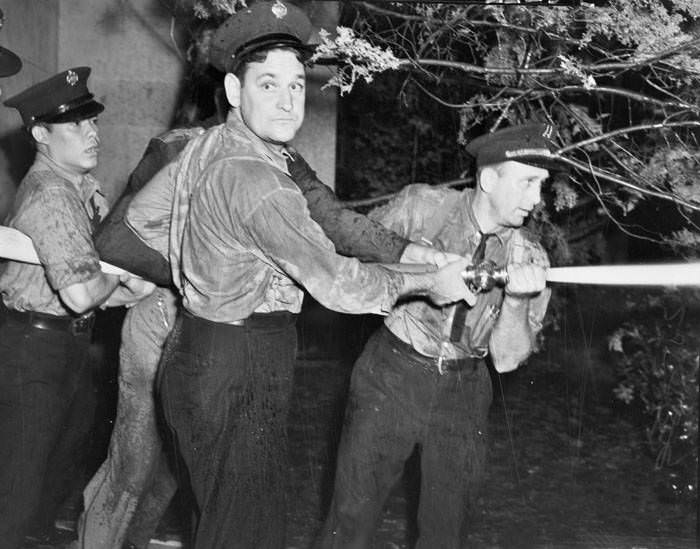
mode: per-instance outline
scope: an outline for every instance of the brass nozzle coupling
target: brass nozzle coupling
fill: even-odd
[[[505,286],[508,281],[508,275],[505,267],[499,267],[492,261],[487,260],[475,265],[470,266],[462,272],[462,277],[469,290],[475,293],[489,292],[494,286]]]

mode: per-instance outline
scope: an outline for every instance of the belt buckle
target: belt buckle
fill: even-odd
[[[445,358],[442,354],[436,359],[436,364],[439,375],[445,375],[447,371],[445,365]]]
[[[81,316],[71,321],[71,334],[75,336],[86,333],[89,331],[92,315],[88,316]]]

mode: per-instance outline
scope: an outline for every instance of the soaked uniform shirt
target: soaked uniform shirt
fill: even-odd
[[[31,238],[42,265],[35,265],[12,261],[0,262],[0,293],[5,304],[9,308],[25,311],[33,311],[57,315],[74,314],[60,302],[58,291],[76,283],[84,282],[92,278],[100,271],[99,258],[93,244],[92,236],[95,226],[107,214],[108,204],[101,192],[99,182],[90,175],[80,175],[67,171],[41,152],[37,152],[35,161],[18,188],[13,207],[5,224],[21,231]]]
[[[370,217],[411,240],[431,245],[438,249],[465,256],[472,255],[480,240],[481,234],[472,213],[471,202],[474,190],[469,189],[459,192],[452,189],[433,188],[427,185],[411,185],[404,188],[394,200],[370,213]],[[456,306],[438,307],[424,299],[412,298],[400,302],[385,320],[386,327],[403,341],[408,343],[419,353],[429,357],[453,359],[487,356],[490,337],[504,298],[504,289],[496,287],[489,292],[479,294],[475,305],[469,309],[460,341],[451,343],[450,332]],[[534,263],[548,268],[549,263],[546,253],[540,244],[530,239],[524,229],[505,228],[487,240],[484,259],[493,261],[498,266],[513,263]],[[530,299],[528,319],[534,333],[541,329],[551,291],[547,289]]]
[[[325,234],[333,243],[338,253],[368,262],[389,263],[399,263],[401,255],[410,241],[344,206],[329,187],[318,180],[315,173],[298,153],[291,148],[287,160],[287,169],[306,200],[312,219],[321,226]],[[142,161],[130,177],[130,187],[139,191],[130,202],[124,220],[127,226],[151,249],[158,251],[164,258],[168,258],[170,222],[174,189],[175,170],[173,161],[189,140],[205,131],[202,127],[172,130],[158,138],[152,139]]]
[[[376,265],[362,265],[358,260],[339,256],[319,226],[310,217],[305,197],[287,174],[285,156],[270,148],[244,125],[236,110],[230,113],[226,123],[212,128],[189,143],[175,165],[175,193],[172,212],[169,251],[174,280],[182,295],[185,308],[198,317],[224,323],[245,319],[254,312],[299,311],[303,300],[302,284],[321,304],[338,311],[352,313],[386,313],[396,300],[401,275]]]

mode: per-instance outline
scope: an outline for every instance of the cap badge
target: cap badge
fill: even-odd
[[[279,19],[284,18],[287,14],[288,11],[286,6],[279,0],[276,0],[274,4],[272,5],[271,10],[274,15]]]
[[[69,70],[66,75],[66,81],[70,86],[74,86],[78,83],[79,79],[77,73],[71,70]]]

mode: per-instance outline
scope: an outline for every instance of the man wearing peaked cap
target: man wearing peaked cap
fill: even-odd
[[[176,483],[168,468],[154,466],[164,455],[156,426],[153,387],[163,344],[171,329],[175,317],[177,301],[170,290],[170,266],[164,258],[168,256],[167,243],[172,194],[167,177],[160,168],[173,161],[189,140],[214,125],[216,121],[206,120],[199,127],[173,130],[152,140],[142,160],[129,178],[129,186],[133,192],[147,186],[132,202],[128,210],[128,224],[123,222],[123,197],[98,232],[97,245],[104,259],[165,285],[127,312],[123,325],[120,353],[118,414],[111,437],[109,455],[85,490],[85,509],[79,531],[81,547],[121,546],[126,538],[134,547],[145,547],[176,488]],[[393,264],[412,259],[419,263],[436,263],[434,258],[447,256],[414,244],[354,211],[344,208],[329,188],[321,182],[299,154],[288,150],[286,165],[294,182],[304,194],[311,218],[316,221],[339,253],[366,261],[378,261]],[[245,79],[245,67],[252,58],[264,61],[266,51],[279,46],[305,51],[310,25],[302,12],[292,5],[266,2],[254,5],[226,21],[216,34],[211,60],[224,72],[231,71]],[[155,238],[136,237],[131,230],[148,224],[152,236],[161,233],[165,247],[158,247]],[[149,512],[136,513],[136,501]],[[164,264],[165,273],[153,268]]]
[[[289,143],[303,122],[306,78],[303,62],[308,23],[290,4],[264,1],[234,15],[217,34],[224,61],[216,61],[225,72],[224,89],[231,108],[226,121],[192,138],[174,163],[163,170],[135,197],[126,217],[139,236],[153,242],[152,225],[146,227],[132,216],[161,176],[174,198],[169,203],[169,239],[157,248],[168,255],[183,309],[177,318],[159,366],[159,392],[166,421],[173,430],[195,497],[198,511],[194,549],[259,548],[280,549],[285,546],[287,451],[286,419],[288,415],[295,350],[295,314],[300,310],[303,286],[328,307],[348,313],[381,312],[401,296],[417,292],[440,303],[470,297],[458,273],[467,263],[463,259],[437,271],[405,274],[338,255],[333,244],[311,218],[307,201],[288,173]],[[232,37],[232,30],[252,27],[243,40]]]
[[[106,213],[108,208],[97,180],[89,174],[96,167],[100,143],[95,116],[104,109],[87,89],[88,67],[69,69],[36,84],[4,102],[18,110],[36,146],[36,158],[18,188],[12,208],[5,223],[30,236],[40,262],[36,265],[9,260],[0,266],[0,404],[0,440],[4,441],[0,448],[0,538],[4,547],[17,548],[27,531],[30,519],[37,519],[47,531],[52,527],[56,508],[68,494],[52,493],[48,486],[61,486],[54,476],[65,475],[85,447],[94,405],[90,368],[87,359],[95,308],[133,303],[153,290],[152,284],[127,276],[103,274],[91,235],[95,225]]]
[[[476,501],[486,462],[487,417],[492,397],[491,379],[486,362],[487,355],[498,373],[516,369],[531,353],[537,332],[541,329],[550,294],[544,283],[548,259],[543,247],[521,228],[526,218],[540,200],[540,186],[550,173],[530,160],[550,159],[552,128],[544,125],[523,125],[481,136],[466,147],[475,158],[478,169],[476,188],[462,191],[425,185],[408,185],[390,202],[369,215],[409,239],[425,239],[444,251],[471,257],[475,264],[486,260],[508,268],[508,284],[479,293],[472,307],[459,303],[438,308],[419,300],[404,300],[392,310],[381,328],[371,337],[354,367],[340,446],[331,508],[318,540],[316,549],[369,548],[384,503],[416,445],[420,446],[421,490],[418,512],[418,549],[460,549],[465,546],[470,511]]]

